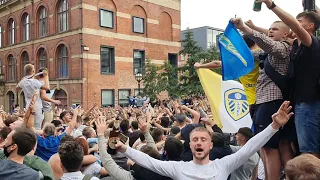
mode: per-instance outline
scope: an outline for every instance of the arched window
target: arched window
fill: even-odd
[[[47,12],[45,8],[46,7],[41,6],[39,9],[39,13],[38,14],[39,18],[39,22],[38,27],[39,25],[38,29],[39,27],[39,37],[42,37],[47,35]]]
[[[64,45],[60,45],[58,48],[58,68],[59,78],[67,78],[68,76],[68,51],[66,46]]]
[[[30,19],[28,14],[26,13],[25,13],[22,18],[22,35],[23,41],[28,41],[30,38]]]
[[[11,45],[15,43],[15,23],[13,19],[10,19],[8,25],[9,32],[8,35],[9,35],[8,39],[9,45]]]
[[[44,48],[40,48],[42,49],[39,49],[38,53],[39,63],[39,68],[47,68],[47,54]]]
[[[8,81],[14,81],[15,79],[15,61],[13,56],[11,55],[9,55],[8,58]]]
[[[58,32],[62,32],[68,30],[68,1],[66,0],[61,0],[58,6]]]
[[[22,59],[22,65],[21,63],[22,67],[21,65],[22,72],[21,70],[22,73],[20,73],[24,76],[26,76],[26,72],[24,70],[24,66],[29,63],[29,56],[27,52],[25,50],[22,54],[21,61]]]
[[[61,105],[60,103],[59,108],[66,109],[68,108],[68,98],[66,92],[62,89],[58,90],[56,90],[54,94],[54,99],[62,101],[61,102]]]

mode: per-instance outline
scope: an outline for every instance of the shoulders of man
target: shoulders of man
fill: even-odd
[[[53,172],[49,164],[45,161],[40,158],[41,157],[35,156],[25,156],[24,160],[24,164],[29,167],[37,171],[41,171],[42,173],[46,178],[47,179],[54,180],[54,177]]]

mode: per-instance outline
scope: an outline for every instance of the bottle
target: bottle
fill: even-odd
[[[258,2],[255,0],[254,1],[253,10],[257,12],[261,11],[262,2]]]

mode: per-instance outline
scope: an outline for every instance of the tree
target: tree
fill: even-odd
[[[184,66],[179,68],[179,70],[183,72],[181,76],[180,77],[180,90],[182,91],[181,95],[199,95],[204,93],[203,89],[200,82],[198,75],[194,67],[194,63],[203,61],[207,62],[220,59],[220,56],[218,51],[216,47],[213,46],[213,47],[206,51],[202,49],[198,46],[196,41],[193,38],[193,34],[190,30],[185,33],[185,38],[182,42],[183,48],[179,53],[187,57],[188,57],[185,65]],[[214,70],[216,71],[220,74],[221,74],[221,70],[217,69],[219,70]]]
[[[154,64],[148,59],[146,61],[144,72],[144,76],[143,80],[144,88],[143,92],[144,94],[149,96],[152,100],[156,99],[158,94],[162,91],[163,91],[164,87],[159,83],[160,76],[158,72],[161,68],[162,67],[157,66]]]

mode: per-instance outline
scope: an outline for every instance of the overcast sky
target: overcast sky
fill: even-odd
[[[266,28],[268,28],[274,21],[279,20],[275,14],[271,11],[263,4],[262,9],[260,12],[253,12],[253,4],[254,0],[181,0],[181,16],[182,30],[184,30],[188,27],[193,28],[204,26],[209,26],[224,29],[227,25],[229,20],[235,16],[240,17],[245,21],[250,19],[257,25]],[[303,10],[302,5],[302,0],[274,0],[277,5],[285,10],[294,16]],[[320,7],[320,1],[318,0],[316,4]]]

